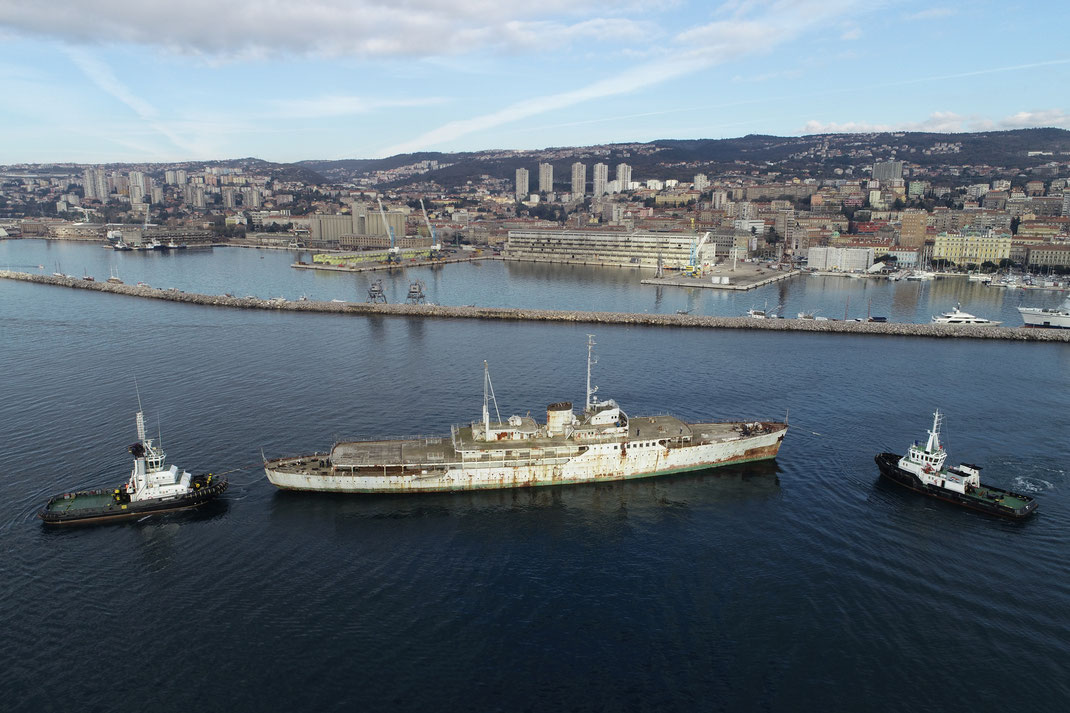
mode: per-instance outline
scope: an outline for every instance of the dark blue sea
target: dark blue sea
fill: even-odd
[[[791,429],[775,462],[613,484],[422,496],[333,496],[275,491],[258,467],[260,457],[327,449],[336,438],[448,433],[449,425],[478,418],[482,405],[482,362],[488,360],[501,413],[538,415],[554,400],[583,401],[588,326],[364,317],[226,310],[0,280],[0,709],[7,711],[911,711],[1065,711],[1070,709],[1070,346],[1053,344],[609,326],[597,328],[593,381],[632,415],[667,412],[689,419],[789,418]],[[116,255],[88,245],[0,241],[0,267],[61,263],[63,270],[204,292],[362,299],[363,278],[291,270],[287,253],[230,249],[166,256]],[[160,433],[170,461],[190,471],[233,472],[225,498],[200,510],[98,527],[45,530],[34,513],[52,493],[119,484],[128,475],[138,405],[135,378],[151,430]],[[425,278],[450,303],[538,305],[655,310],[655,291],[633,284],[629,272],[487,264],[447,266]],[[1032,521],[1011,523],[937,502],[880,481],[872,455],[922,439],[937,406],[946,413],[945,444],[953,460],[980,464],[985,482],[1033,494],[1041,505]],[[809,300],[840,304],[845,279],[822,291],[816,282],[785,283]],[[940,282],[922,285],[912,313],[934,313]],[[909,304],[896,287],[872,284],[890,306]],[[664,292],[664,312],[687,298]],[[751,292],[720,312],[750,307]]]

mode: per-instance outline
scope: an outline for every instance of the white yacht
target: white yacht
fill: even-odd
[[[1001,322],[979,317],[962,311],[960,304],[957,304],[953,310],[932,317],[932,323],[937,324],[948,324],[978,326],[999,326]]]

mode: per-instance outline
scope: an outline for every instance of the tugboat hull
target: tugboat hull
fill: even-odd
[[[971,493],[960,493],[922,483],[914,474],[899,467],[898,464],[902,456],[892,453],[881,453],[874,457],[882,476],[898,484],[920,493],[961,506],[999,516],[1015,519],[1025,518],[1036,510],[1038,503],[1032,497],[985,485]]]
[[[87,524],[126,519],[196,507],[216,498],[228,488],[228,480],[224,477],[213,476],[205,485],[175,497],[134,502],[119,502],[112,491],[102,490],[84,491],[54,495],[38,513],[38,517],[47,525]]]

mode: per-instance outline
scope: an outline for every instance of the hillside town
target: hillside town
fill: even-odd
[[[680,161],[678,150],[655,143],[458,155],[400,156],[345,171],[338,161],[279,165],[253,159],[200,163],[89,166],[70,164],[0,166],[0,237],[122,242],[135,249],[151,242],[189,245],[226,243],[352,252],[459,245],[493,249],[515,259],[700,269],[727,259],[766,259],[824,271],[909,270],[995,271],[1016,268],[1039,274],[1070,273],[1070,155],[1064,138],[1015,153],[1000,151],[996,166],[954,136],[877,134],[766,138],[758,149],[736,146],[735,156]]]

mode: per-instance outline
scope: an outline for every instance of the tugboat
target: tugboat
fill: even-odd
[[[129,480],[114,490],[100,489],[60,494],[52,497],[38,514],[45,524],[65,524],[99,522],[134,517],[194,507],[213,499],[225,491],[228,485],[226,477],[209,474],[192,475],[174,465],[165,467],[165,452],[153,443],[152,439],[146,438],[143,414],[140,410],[135,414],[139,441],[130,446],[129,450],[134,457],[134,464]]]
[[[1026,517],[1037,509],[1038,504],[1032,497],[982,484],[979,477],[980,466],[970,464],[961,464],[955,467],[944,468],[947,454],[940,442],[940,428],[943,418],[938,409],[934,414],[934,422],[926,444],[923,448],[915,441],[905,456],[885,452],[874,456],[881,475],[901,485],[930,496],[966,507],[996,515],[1017,519]]]

